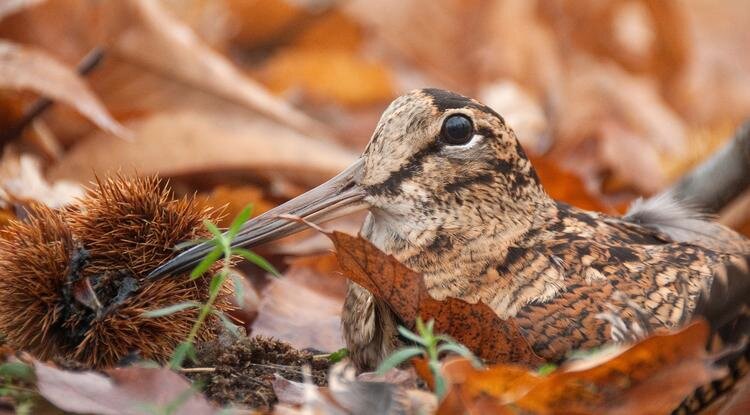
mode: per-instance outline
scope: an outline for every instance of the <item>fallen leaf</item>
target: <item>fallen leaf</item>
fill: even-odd
[[[540,104],[519,84],[506,80],[486,85],[480,93],[479,100],[501,114],[507,125],[513,129],[518,139],[526,150],[532,154],[542,154],[548,149],[551,143],[548,121]]]
[[[709,332],[708,324],[700,320],[678,331],[653,335],[632,346],[620,346],[595,352],[579,360],[570,361],[546,377],[514,365],[498,365],[485,369],[474,369],[466,359],[457,358],[447,361],[442,368],[451,388],[438,413],[445,414],[460,409],[463,413],[477,410],[475,405],[493,409],[497,413],[505,413],[511,409],[538,414],[600,414],[662,414],[671,412],[696,388],[725,375],[726,371],[714,366],[715,358],[707,354],[705,347]]]
[[[218,409],[209,404],[193,387],[185,378],[165,368],[153,368],[133,367],[107,370],[106,375],[93,371],[73,372],[59,369],[32,359],[39,392],[43,397],[62,410],[74,413],[121,414],[142,414],[160,410],[171,404],[176,405],[179,413],[204,414],[215,414]]]
[[[378,2],[360,0],[347,2],[343,10],[375,35],[373,40],[382,44],[384,49],[418,65],[419,70],[430,77],[429,83],[442,85],[459,92],[472,91],[478,83],[477,70],[481,65],[475,45],[485,44],[484,32],[478,29],[477,24],[486,13],[485,9],[477,6],[480,2],[473,1],[468,4],[464,1],[446,0],[425,1],[411,0],[382,0]]]
[[[27,205],[31,203],[41,203],[53,208],[59,208],[71,204],[84,195],[84,188],[77,183],[65,180],[60,180],[50,183],[43,177],[39,160],[29,155],[16,155],[11,152],[6,151],[2,158],[0,170],[0,200],[13,204]]]
[[[47,0],[6,0],[0,3],[0,21],[6,16],[12,14],[21,10],[25,8],[30,7],[43,2]]]
[[[60,101],[75,108],[80,113],[104,130],[123,138],[130,138],[130,133],[121,125],[113,119],[82,78],[72,70],[45,52],[27,46],[23,46],[4,40],[0,40],[0,87],[21,90],[28,89],[54,100]]]
[[[334,231],[327,234],[335,246],[339,263],[345,276],[371,292],[375,297],[387,302],[393,311],[406,323],[412,325],[420,315],[424,320],[435,319],[435,332],[449,335],[466,346],[478,356],[490,362],[512,362],[533,366],[542,362],[541,358],[534,353],[518,327],[512,320],[502,320],[484,303],[471,304],[455,298],[447,298],[442,301],[436,300],[430,296],[421,275],[407,268],[392,256],[385,254],[365,239]]]
[[[216,224],[223,228],[229,227],[233,218],[237,216],[248,204],[252,204],[252,216],[257,216],[273,208],[276,205],[266,199],[263,190],[257,186],[247,185],[240,185],[236,186],[226,185],[220,185],[213,188],[211,192],[199,198],[200,203],[216,208],[225,207],[225,216]]]
[[[311,17],[300,3],[283,0],[226,0],[227,10],[233,22],[237,27],[233,35],[233,42],[246,49],[253,50],[267,48],[268,45],[277,45],[280,39],[285,39],[288,32],[294,31],[300,22],[307,22]],[[245,24],[252,21],[254,24]]]
[[[551,157],[531,157],[532,164],[537,172],[544,187],[554,199],[559,200],[580,208],[595,211],[607,212],[613,210],[602,202],[588,189],[579,176],[563,168]]]
[[[365,33],[362,27],[349,16],[342,12],[340,8],[330,8],[320,15],[307,26],[303,26],[303,30],[293,42],[294,46],[312,50],[344,50],[353,53],[357,53],[361,51]]]
[[[330,255],[318,256],[313,259],[293,262],[283,278],[274,279],[261,293],[258,316],[252,325],[252,334],[274,337],[287,342],[300,349],[310,348],[326,352],[333,352],[345,346],[341,331],[340,316],[343,305],[345,288],[343,279],[331,276],[337,269],[334,257]],[[304,263],[315,262],[317,269]]]
[[[605,2],[595,0],[581,1],[555,0],[540,3],[540,15],[559,38],[565,38],[575,52],[589,54],[601,60],[611,60],[631,72],[650,75],[667,82],[679,76],[684,71],[688,61],[690,50],[689,28],[685,18],[686,3],[672,0],[654,2],[646,0],[634,1],[626,1],[620,0]]]
[[[277,376],[273,382],[274,390],[281,404],[274,409],[274,414],[360,414],[364,413],[381,414],[418,414],[434,412],[437,402],[434,395],[416,389],[412,384],[404,383],[404,378],[414,379],[396,368],[389,377],[379,377],[367,379],[355,376],[355,370],[345,362],[341,362],[331,367],[328,378],[329,387],[318,387],[309,382],[292,382]]]
[[[118,172],[142,175],[158,174],[162,176],[199,175],[214,172],[243,172],[254,177],[272,178],[278,175],[292,179],[307,186],[314,186],[333,176],[346,167],[356,158],[356,154],[330,142],[315,140],[274,122],[251,116],[239,109],[225,106],[211,110],[207,108],[164,111],[128,124],[136,138],[134,142],[104,140],[96,133],[71,149],[49,172],[49,177],[70,179],[85,183],[93,179],[95,174],[102,176]]]
[[[295,48],[290,48],[279,52],[266,62],[258,76],[272,92],[290,95],[300,92],[312,102],[322,102],[333,101],[346,106],[361,106],[387,102],[395,96],[395,89],[390,70],[380,63],[364,59],[345,50],[314,50]]]
[[[272,95],[259,84],[243,75],[231,62],[204,43],[188,26],[171,16],[159,3],[148,0],[128,0],[135,13],[135,24],[122,33],[116,43],[118,50],[129,59],[148,66],[198,88],[244,105],[264,115],[300,131],[315,135],[328,136],[329,132],[325,126]]]
[[[569,77],[561,84],[560,99],[551,111],[559,114],[556,125],[556,145],[554,150],[565,163],[583,177],[600,177],[603,172],[612,172],[617,186],[609,185],[609,191],[629,187],[648,194],[659,190],[666,184],[667,177],[661,163],[662,157],[680,158],[686,156],[686,128],[685,123],[654,87],[650,80],[636,77],[611,63],[599,62],[588,57],[582,57],[569,63]]]

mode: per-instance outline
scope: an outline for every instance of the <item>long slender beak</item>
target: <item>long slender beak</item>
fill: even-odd
[[[317,187],[293,199],[246,222],[233,240],[233,247],[244,247],[248,248],[278,239],[298,232],[307,228],[303,223],[278,217],[280,215],[288,215],[297,216],[312,222],[324,222],[341,216],[368,208],[370,206],[364,201],[365,191],[354,181],[364,164],[361,157],[352,165],[333,178]],[[147,278],[156,278],[168,275],[174,275],[189,271],[199,263],[215,247],[211,244],[203,243],[190,248],[158,267],[149,274]]]

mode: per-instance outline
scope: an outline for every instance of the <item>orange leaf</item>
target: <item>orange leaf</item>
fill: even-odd
[[[421,275],[407,268],[393,257],[382,252],[365,239],[334,231],[327,234],[334,244],[341,269],[348,278],[364,287],[376,297],[388,303],[394,312],[407,324],[412,324],[420,315],[424,320],[434,319],[436,332],[449,335],[466,346],[478,356],[490,362],[512,362],[533,366],[543,361],[534,353],[518,327],[512,320],[502,320],[484,303],[471,304],[452,297],[441,302],[431,297]]]
[[[517,412],[543,414],[600,414],[657,414],[668,413],[675,408],[696,388],[721,376],[726,372],[713,367],[714,358],[706,354],[705,346],[709,332],[708,325],[702,320],[676,332],[654,335],[630,347],[600,352],[589,357],[565,365],[550,375],[543,377],[514,365],[501,364],[485,369],[474,369],[466,359],[453,359],[444,363],[442,370],[451,387],[438,413],[464,412],[469,413],[505,413],[512,408]]]
[[[435,390],[435,381],[432,372],[429,367],[427,360],[421,357],[416,357],[411,359],[411,363],[415,370],[417,374],[427,385],[430,390]]]

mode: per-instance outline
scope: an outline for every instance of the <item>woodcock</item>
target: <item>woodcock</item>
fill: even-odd
[[[666,196],[634,205],[625,217],[617,217],[581,210],[549,198],[513,132],[495,111],[472,99],[438,89],[422,89],[401,96],[388,106],[362,156],[350,167],[326,183],[246,223],[234,243],[239,246],[253,246],[297,232],[305,225],[277,217],[282,214],[299,216],[309,221],[323,221],[362,209],[370,210],[361,232],[372,243],[413,270],[422,273],[430,294],[437,299],[456,297],[472,303],[483,301],[502,318],[515,318],[537,355],[559,362],[569,351],[634,339],[653,329],[677,327],[700,315],[706,317],[717,331],[738,332],[738,319],[748,295],[750,241],[723,226],[707,220]],[[343,312],[343,329],[351,357],[359,369],[371,369],[398,346],[397,319],[390,309],[357,284],[350,284]],[[173,275],[195,266],[211,248],[200,244],[154,270],[152,276]]]

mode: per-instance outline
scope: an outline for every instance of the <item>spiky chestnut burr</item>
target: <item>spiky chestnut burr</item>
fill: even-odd
[[[208,277],[190,281],[184,276],[147,280],[145,274],[172,254],[171,248],[179,242],[210,236],[201,223],[205,219],[216,220],[217,212],[200,207],[192,198],[178,199],[155,178],[126,179],[120,177],[99,181],[76,205],[61,212],[38,206],[32,209],[27,220],[15,222],[0,232],[0,330],[11,347],[29,352],[43,359],[55,358],[76,362],[92,368],[110,367],[136,352],[143,358],[165,361],[178,343],[186,338],[197,315],[197,309],[189,309],[162,318],[146,318],[142,313],[186,301],[205,302],[208,297]],[[231,309],[228,286],[214,305],[221,310]],[[198,339],[212,339],[215,320],[201,330]]]

